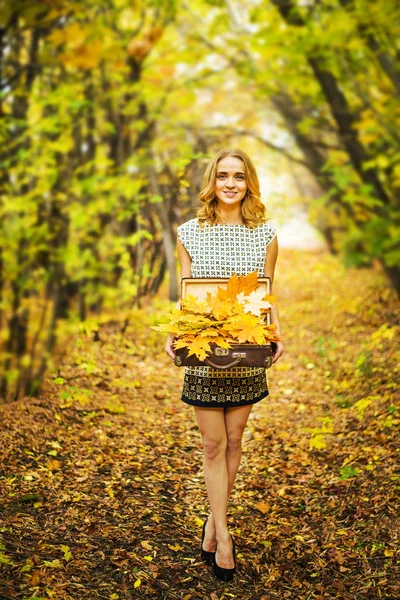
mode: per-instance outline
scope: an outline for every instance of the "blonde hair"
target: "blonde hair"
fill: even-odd
[[[230,149],[226,150],[222,150],[211,160],[206,169],[203,180],[203,185],[199,195],[202,205],[197,212],[197,216],[200,224],[216,224],[220,217],[218,210],[218,202],[215,193],[215,184],[218,164],[221,159],[228,157],[232,157],[237,158],[243,162],[246,177],[247,189],[245,197],[242,201],[241,208],[242,217],[245,225],[250,228],[254,228],[261,223],[266,221],[266,210],[264,205],[261,200],[259,180],[254,166],[251,160],[245,152],[239,149]]]

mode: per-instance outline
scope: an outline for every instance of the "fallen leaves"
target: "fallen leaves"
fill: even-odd
[[[59,460],[51,460],[47,462],[46,466],[49,471],[59,471],[61,467],[61,464]]]
[[[399,406],[394,385],[398,366],[395,341],[385,328],[374,339],[377,348],[371,348],[371,334],[387,312],[395,315],[395,305],[383,306],[373,298],[382,294],[370,271],[343,274],[332,258],[306,254],[298,261],[281,250],[282,284],[291,301],[281,308],[286,341],[284,356],[268,374],[270,396],[253,408],[244,435],[243,458],[229,506],[229,526],[238,547],[238,577],[228,586],[220,586],[199,558],[202,525],[208,510],[201,467],[202,449],[194,414],[179,400],[183,377],[163,354],[164,339],[147,327],[156,320],[155,309],[140,312],[124,338],[115,324],[102,328],[100,345],[83,338],[80,363],[72,353],[60,361],[61,384],[48,380],[39,399],[25,399],[2,406],[1,475],[2,528],[0,532],[0,596],[9,597],[102,600],[149,599],[194,600],[214,598],[305,600],[312,598],[368,600],[372,597],[400,598],[399,586],[394,576],[399,554],[393,533],[398,513],[397,462]],[[357,297],[357,317],[362,323],[354,333],[344,324],[339,304],[332,324],[323,309],[333,290],[343,299],[349,293]],[[359,375],[353,365],[365,342],[365,358],[358,361]],[[80,364],[98,364],[98,372],[88,373]],[[109,403],[124,407],[124,411],[109,412]],[[316,277],[324,269],[333,279]],[[328,379],[332,389],[323,390]]]
[[[267,502],[259,502],[256,504],[256,508],[261,512],[264,514],[268,514],[271,510],[271,507],[269,503]]]

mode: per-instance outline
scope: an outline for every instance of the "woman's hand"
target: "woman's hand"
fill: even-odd
[[[282,342],[275,342],[276,344],[276,349],[273,357],[272,364],[274,364],[283,354],[283,346]]]
[[[169,332],[167,339],[166,345],[165,347],[165,351],[169,357],[174,361],[175,355],[173,351],[173,343],[175,339],[175,335],[170,333]]]

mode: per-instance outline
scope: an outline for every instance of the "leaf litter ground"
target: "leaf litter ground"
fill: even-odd
[[[346,269],[326,253],[282,250],[278,267],[276,292],[286,355],[268,371],[270,396],[254,406],[244,437],[242,462],[229,508],[229,525],[238,547],[237,574],[232,584],[220,583],[199,559],[200,528],[208,511],[202,473],[202,449],[193,410],[179,400],[184,370],[175,368],[163,352],[164,337],[151,330],[166,302],[132,314],[128,328],[122,333],[123,320],[111,319],[99,328],[99,341],[84,335],[59,358],[59,373],[46,382],[40,397],[2,405],[1,465],[0,598],[108,599],[152,598],[192,600],[234,598],[245,600],[294,599],[399,599],[399,405],[396,396],[398,381],[399,304],[381,272]]]

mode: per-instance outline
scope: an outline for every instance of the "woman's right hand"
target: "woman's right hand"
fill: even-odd
[[[173,360],[174,360],[175,356],[175,354],[173,350],[173,343],[175,339],[175,335],[170,333],[171,334],[168,334],[167,340],[165,348],[165,351],[169,357]]]

